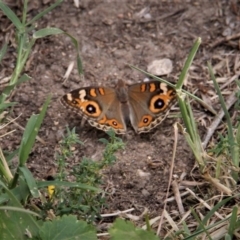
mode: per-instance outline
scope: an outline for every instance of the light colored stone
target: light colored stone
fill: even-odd
[[[166,58],[163,59],[157,60],[152,61],[149,65],[148,64],[147,71],[150,73],[157,76],[166,75],[172,72],[173,67],[172,62],[170,59]]]

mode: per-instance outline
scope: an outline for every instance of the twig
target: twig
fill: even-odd
[[[173,196],[174,197],[170,197],[165,200],[166,202],[170,202],[175,201],[175,197]],[[182,193],[179,195],[182,197],[189,195],[190,194],[186,191]]]
[[[118,211],[114,213],[105,214],[101,214],[101,217],[108,217],[117,216],[124,213],[130,212],[136,209],[132,208],[130,209],[129,209],[122,211]]]
[[[19,116],[14,119],[10,120],[8,123],[1,125],[0,126],[0,130],[4,128],[13,122],[21,116],[21,113]],[[0,135],[0,138],[4,138],[3,137],[12,133],[16,130],[15,129],[13,130],[12,130],[2,135]]]
[[[180,193],[178,184],[176,180],[175,179],[172,183],[173,192],[175,197],[175,199],[177,203],[178,208],[181,215],[183,215],[185,212],[182,202],[182,201]]]
[[[13,130],[12,130],[2,135],[0,135],[0,138],[2,138],[16,131],[15,129]]]
[[[160,216],[158,216],[154,218],[149,220],[149,225],[151,226],[160,219]],[[142,229],[146,230],[147,229],[147,225],[145,224],[146,225],[142,226]]]
[[[212,211],[212,207],[205,201],[200,198],[192,191],[188,188],[186,188],[187,192],[188,190],[190,194],[195,198],[205,207],[210,211],[211,209]],[[224,219],[224,217],[222,217],[216,210],[214,213],[215,217],[216,216],[220,219]]]
[[[215,118],[212,123],[208,128],[207,130],[207,134],[205,135],[204,140],[202,143],[202,145],[204,149],[206,148],[209,141],[219,124],[223,117],[224,117],[224,112],[222,108]],[[227,110],[229,110],[233,104],[237,101],[236,92],[233,92],[229,97],[227,101],[226,102],[226,106]]]
[[[223,90],[226,86],[230,85],[230,83],[239,78],[240,74],[237,74],[232,77],[226,82],[222,85],[221,84],[220,90]]]
[[[166,196],[166,200],[168,197],[171,184],[171,181],[173,173],[174,166],[174,162],[176,154],[177,143],[178,139],[178,129],[176,124],[174,124],[174,132],[175,136],[174,139],[173,154],[171,164],[169,176],[168,186]],[[162,213],[158,227],[157,232],[157,236],[159,236],[161,228],[163,221],[165,209],[166,209],[167,201],[165,201],[164,204],[163,212]]]
[[[65,74],[63,77],[63,81],[64,79],[63,84],[64,85],[65,84],[69,77],[73,69],[74,65],[74,61],[71,61],[69,64],[69,65]]]
[[[238,33],[236,34],[222,38],[221,38],[217,40],[208,46],[211,48],[213,48],[221,44],[230,40],[237,39],[235,38],[240,38],[240,33]]]

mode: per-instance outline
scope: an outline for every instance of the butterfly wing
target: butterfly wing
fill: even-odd
[[[157,81],[151,81],[149,82],[145,82],[134,84],[129,86],[129,94],[130,116],[130,120],[132,125],[134,129],[137,133],[148,132],[153,128],[160,124],[165,118],[172,105],[176,99],[176,93],[174,89],[168,86],[164,83]]]
[[[126,125],[123,118],[121,110],[121,104],[117,98],[115,90],[111,88],[101,87],[87,87],[85,88],[81,88],[73,91],[67,94],[62,97],[61,102],[67,107],[69,107],[79,114],[89,122],[89,124],[99,129],[106,131],[112,129],[117,133],[121,134],[126,132]]]

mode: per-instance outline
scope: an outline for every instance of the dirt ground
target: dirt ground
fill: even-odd
[[[85,82],[81,82],[75,66],[67,82],[63,83],[63,77],[71,61],[75,61],[76,57],[75,49],[68,37],[61,35],[49,37],[37,41],[25,71],[32,79],[18,87],[11,100],[19,103],[11,111],[11,118],[19,117],[16,122],[24,127],[29,117],[34,113],[38,113],[48,95],[52,93],[52,100],[41,128],[39,135],[47,144],[36,143],[28,162],[28,166],[35,176],[41,179],[46,175],[48,170],[55,165],[55,157],[56,151],[59,147],[59,141],[68,124],[70,128],[75,127],[85,145],[76,150],[74,162],[80,161],[82,156],[87,156],[96,160],[100,159],[104,146],[97,140],[102,137],[107,137],[106,133],[97,130],[86,124],[84,128],[80,128],[80,118],[60,105],[59,98],[71,90],[84,86],[100,84],[111,86],[119,79],[123,79],[130,83],[142,81],[145,76],[137,71],[130,69],[127,64],[131,64],[145,70],[150,62],[156,59],[167,58],[171,59],[173,63],[173,70],[169,75],[163,78],[176,82],[181,71],[187,56],[197,37],[201,37],[202,43],[191,68],[187,81],[187,86],[190,91],[210,102],[217,112],[219,108],[216,99],[211,98],[214,89],[207,70],[207,61],[211,61],[220,84],[224,84],[235,75],[239,74],[239,54],[240,2],[224,0],[211,1],[205,0],[166,1],[152,0],[119,1],[109,0],[85,0],[80,2],[80,8],[75,7],[72,1],[66,1],[38,22],[38,29],[49,26],[57,27],[71,34],[80,42],[80,52],[84,67]],[[127,137],[122,137],[126,145],[124,150],[118,151],[116,163],[104,171],[105,181],[103,188],[107,188],[114,193],[108,199],[108,209],[103,210],[103,213],[109,213],[134,207],[132,214],[140,215],[144,208],[148,209],[150,218],[157,216],[161,213],[169,179],[169,172],[174,140],[173,123],[181,119],[168,118],[151,133],[136,135],[131,128]],[[192,179],[190,173],[194,165],[194,159],[182,135],[180,134],[174,168],[174,177],[179,179],[182,174],[186,174],[185,179]],[[11,46],[6,56],[0,66],[0,78],[10,75],[14,66],[16,46],[9,40]],[[203,136],[213,116],[197,103],[193,102],[194,112]],[[19,145],[23,131],[18,127],[16,132],[0,140],[1,145],[4,151],[12,151]],[[11,29],[5,17],[1,17],[0,44],[4,43],[6,39],[11,39]],[[30,17],[45,9],[52,1],[31,1]],[[177,210],[175,201],[169,203],[167,208],[169,212]],[[19,6],[15,5],[11,7],[20,13]],[[228,87],[225,96],[227,97],[232,90]],[[147,177],[139,175],[141,171],[147,173]],[[149,162],[158,163],[154,169]],[[17,129],[13,123],[10,128]]]

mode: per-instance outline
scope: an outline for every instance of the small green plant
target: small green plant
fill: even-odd
[[[71,149],[77,144],[84,144],[79,140],[74,128],[71,132],[68,128],[67,130],[67,134],[60,143],[60,151],[57,156],[58,167],[59,169],[56,178],[57,181],[66,181],[67,175],[72,177],[76,183],[85,184],[92,187],[99,187],[102,183],[102,176],[101,172],[103,168],[108,166],[114,163],[116,159],[114,154],[117,150],[122,149],[124,145],[121,138],[116,137],[114,132],[110,131],[108,134],[110,139],[100,139],[101,142],[105,144],[105,148],[102,159],[101,161],[95,161],[85,157],[70,170],[68,175],[66,171],[66,160],[73,156]],[[54,196],[58,203],[49,208],[53,208],[56,215],[71,214],[77,214],[78,218],[86,220],[89,222],[93,222],[96,218],[100,218],[100,210],[105,204],[105,199],[101,193],[78,188],[66,188],[62,187],[56,189]]]
[[[103,154],[103,159],[101,163],[100,162],[100,167],[102,168],[115,162],[116,158],[114,154],[117,150],[125,148],[124,147],[124,143],[123,143],[121,138],[117,137],[114,131],[108,131],[107,134],[109,135],[110,139],[111,140],[108,140],[104,138],[100,139],[101,142],[106,145],[106,147]]]
[[[228,139],[227,137],[222,135],[223,134],[218,134],[218,141],[215,146],[211,149],[210,149],[209,153],[210,152],[214,153],[215,156],[219,156],[221,154],[229,154],[229,150],[228,152],[229,147],[228,143]]]
[[[67,159],[73,156],[73,147],[77,144],[83,144],[79,139],[77,134],[75,132],[75,128],[73,128],[71,132],[68,127],[67,129],[67,135],[63,137],[63,138],[60,142],[60,147],[59,152],[56,157],[58,166],[58,174],[57,179],[60,181],[62,181],[66,179],[65,171],[66,163],[66,159]]]

